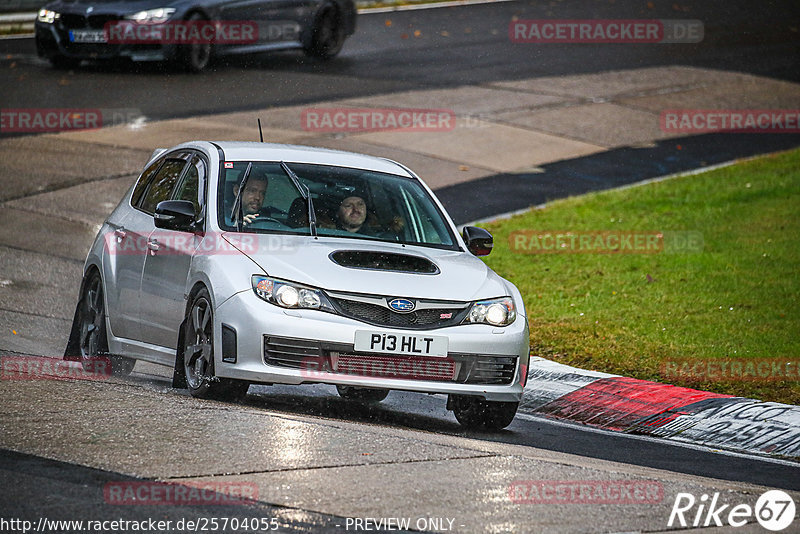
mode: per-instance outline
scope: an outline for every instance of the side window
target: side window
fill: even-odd
[[[179,178],[186,163],[184,159],[167,159],[160,168],[151,183],[138,207],[149,214],[153,214],[158,203],[169,198]]]
[[[189,165],[183,180],[176,191],[174,198],[176,200],[185,200],[190,201],[194,204],[195,216],[199,215],[202,203],[202,191],[201,184],[204,183],[206,174],[206,166],[204,161],[198,156],[194,156]]]
[[[163,161],[163,159],[158,159],[145,169],[135,187],[131,199],[131,205],[136,206],[138,205],[148,185]]]

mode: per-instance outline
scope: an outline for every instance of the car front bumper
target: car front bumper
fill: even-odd
[[[47,58],[58,56],[69,58],[90,60],[99,59],[129,58],[136,61],[161,61],[168,60],[174,57],[176,48],[174,45],[148,44],[119,44],[97,43],[75,43],[69,41],[69,30],[56,24],[50,24],[37,21],[35,27],[37,53],[40,57]]]
[[[521,315],[509,326],[500,328],[487,325],[463,325],[427,330],[409,330],[375,326],[330,313],[314,310],[291,310],[279,308],[260,299],[251,290],[235,295],[218,306],[215,321],[215,367],[217,376],[270,384],[274,383],[287,384],[321,383],[433,393],[480,396],[490,401],[516,402],[521,399],[529,357],[529,342],[527,321]],[[448,357],[375,354],[354,351],[355,334],[358,330],[383,333],[448,336]],[[230,362],[232,355],[237,359],[235,363]]]

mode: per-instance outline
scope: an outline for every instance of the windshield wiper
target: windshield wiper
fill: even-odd
[[[310,235],[317,238],[317,221],[310,190],[308,187],[301,183],[299,178],[288,166],[285,162],[281,161],[280,164],[282,168],[300,193],[303,199],[307,201]]]
[[[232,222],[236,225],[238,231],[242,231],[240,215],[243,217],[241,207],[241,200],[246,184],[248,178],[252,169],[252,162],[249,162],[244,174],[237,193],[232,210],[231,215]]]

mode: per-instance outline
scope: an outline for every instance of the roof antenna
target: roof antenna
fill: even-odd
[[[260,142],[264,143],[263,135],[260,118],[257,118],[258,127],[259,131],[260,138]]]

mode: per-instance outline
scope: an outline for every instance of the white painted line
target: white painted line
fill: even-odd
[[[531,421],[551,423],[558,426],[566,427],[605,435],[618,436],[635,440],[652,442],[660,444],[668,444],[684,448],[744,459],[754,460],[796,468],[800,467],[800,463],[782,459],[763,456],[754,453],[748,454],[725,450],[668,439],[644,435],[632,434],[604,429],[582,424],[575,423],[568,420],[561,420],[543,416],[539,416],[523,413],[518,413],[515,417]]]
[[[0,35],[0,40],[21,39],[27,39],[35,37],[35,33],[27,33],[23,34],[3,35]]]
[[[358,14],[387,13],[402,11],[409,11],[463,6],[509,2],[517,0],[455,0],[453,1],[426,3],[407,5],[371,8],[362,8],[358,9]]]

